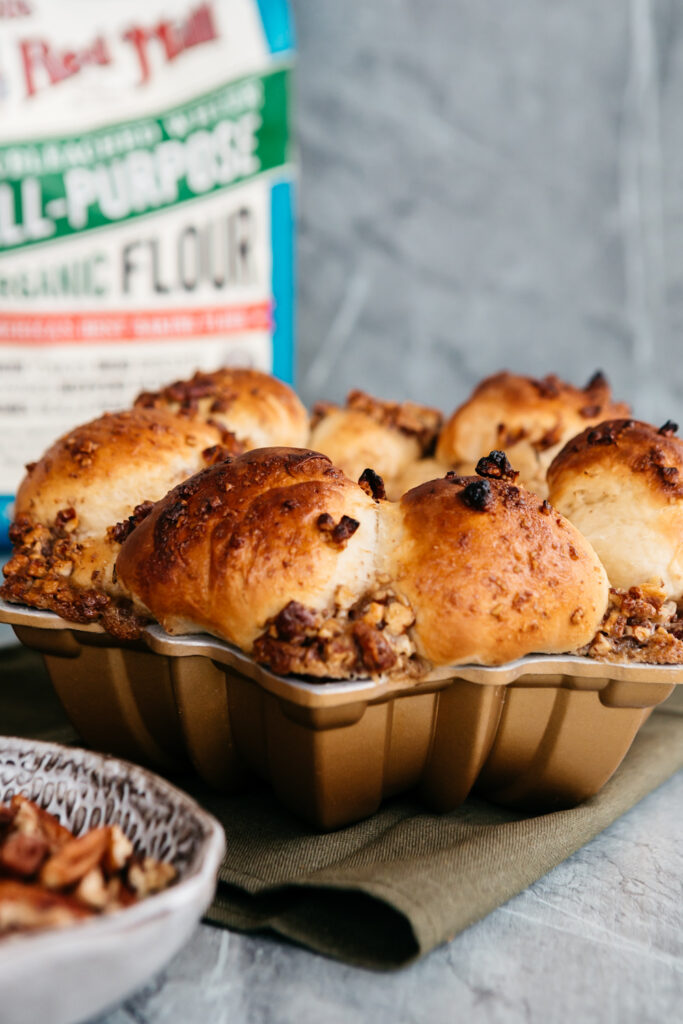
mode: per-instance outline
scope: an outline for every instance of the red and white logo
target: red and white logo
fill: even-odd
[[[191,48],[218,38],[218,32],[211,2],[204,2],[190,11],[186,17],[175,20],[164,18],[152,25],[132,24],[124,30],[120,38],[131,47],[140,72],[139,84],[144,85],[151,79],[153,65],[152,52],[154,48],[167,64]],[[54,86],[76,75],[85,67],[106,66],[113,63],[112,49],[109,41],[101,33],[85,45],[74,47],[55,46],[48,38],[40,36],[21,39],[19,45],[27,98],[41,91]],[[0,0],[0,17],[20,16],[19,12],[29,14],[30,6],[23,0]]]

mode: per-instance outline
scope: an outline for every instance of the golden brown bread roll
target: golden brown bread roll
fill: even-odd
[[[399,403],[383,401],[356,389],[348,394],[345,408],[341,408],[330,403],[318,403],[314,409],[309,442],[310,447],[325,454],[352,479],[356,481],[366,468],[371,468],[383,478],[389,498],[399,497],[403,490],[396,491],[396,482],[408,468],[416,464],[433,449],[442,418],[438,410],[410,402]]]
[[[116,561],[119,578],[143,613],[151,613],[170,632],[206,630],[242,647],[276,671],[337,678],[390,672],[421,673],[433,665],[470,661],[493,665],[532,652],[570,651],[591,640],[607,605],[607,579],[595,554],[578,532],[548,505],[504,478],[512,473],[502,453],[495,453],[478,468],[493,479],[455,477],[418,487],[396,504],[372,498],[382,492],[375,475],[366,475],[362,487],[347,479],[326,457],[308,450],[266,449],[248,453],[204,471],[171,492],[127,538]]]
[[[351,608],[377,586],[378,546],[377,502],[321,454],[301,449],[272,448],[252,451],[200,473],[170,493],[126,540],[117,561],[118,576],[131,593],[170,633],[206,630],[242,647],[283,672],[295,671],[317,676],[343,676],[381,670],[382,659],[395,662],[388,639],[348,619]],[[302,643],[310,636],[316,642]]]
[[[675,436],[676,424],[668,423],[659,429],[647,423],[616,418],[586,430],[569,442],[554,460],[548,472],[550,499],[590,541],[604,564],[612,586],[619,588],[638,586],[654,579],[661,580],[667,598],[679,603],[683,598],[683,440]]]
[[[215,423],[224,430],[232,433],[243,450],[276,445],[301,446],[306,444],[308,436],[308,416],[305,408],[292,388],[271,375],[248,368],[226,367],[213,372],[198,371],[188,380],[175,382],[155,392],[145,392],[136,399],[136,406],[144,408],[161,408],[171,412],[198,416]]]
[[[481,460],[477,470],[486,476],[461,477],[453,473],[406,493],[398,504],[386,509],[394,518],[394,590],[409,603],[416,619],[412,634],[419,655],[436,665],[465,663],[500,664],[532,652],[555,653],[577,650],[593,638],[607,606],[608,587],[606,575],[592,547],[569,522],[535,495],[516,485],[507,460],[500,452],[492,452],[490,458]]]
[[[471,396],[448,420],[440,435],[435,455],[441,464],[458,468],[460,473],[471,473],[478,459],[491,449],[504,449],[510,460],[519,471],[521,484],[543,497],[547,496],[546,471],[553,458],[567,441],[585,428],[607,418],[628,415],[630,410],[626,404],[612,402],[610,388],[603,374],[597,372],[584,389],[575,388],[552,374],[540,380],[503,372],[487,378],[477,386]]]
[[[110,598],[121,593],[112,576],[113,563],[136,506],[158,500],[175,484],[216,458],[226,454],[220,430],[202,421],[179,418],[161,410],[134,410],[105,415],[64,435],[31,467],[20,486],[15,503],[15,518],[10,532],[15,551],[5,568],[6,581],[1,594],[8,600],[53,610],[66,618],[82,622],[92,621],[106,612],[109,628],[117,629]]]

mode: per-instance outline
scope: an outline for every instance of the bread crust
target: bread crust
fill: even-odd
[[[486,378],[477,386],[468,400],[458,408],[445,425],[439,438],[436,453],[438,460],[445,465],[457,467],[462,474],[472,472],[478,458],[493,448],[504,449],[513,464],[519,470],[521,483],[544,498],[547,494],[545,475],[552,459],[568,440],[589,425],[597,424],[605,418],[629,415],[629,407],[623,403],[613,403],[608,382],[602,374],[596,374],[583,389],[575,387],[552,375],[539,379],[517,375],[505,371]]]
[[[314,612],[330,609],[339,601],[338,591],[347,591],[341,603],[350,606],[368,589],[374,579],[377,541],[376,502],[319,453],[301,449],[272,448],[253,451],[199,473],[166,496],[125,542],[117,561],[117,575],[137,602],[149,609],[169,633],[207,630],[249,651],[260,634],[291,600]]]
[[[30,466],[16,496],[14,522],[10,532],[15,551],[4,569],[6,580],[1,592],[4,599],[52,610],[73,621],[92,622],[106,615],[111,632],[129,632],[132,627],[120,610],[114,612],[111,599],[122,596],[113,574],[114,561],[131,517],[141,517],[148,504],[160,498],[173,485],[221,454],[227,454],[220,430],[200,420],[182,419],[162,410],[137,409],[108,414],[76,428],[55,442],[38,462]]]
[[[496,664],[536,651],[570,651],[586,644],[594,635],[607,606],[607,578],[593,551],[575,529],[546,504],[496,474],[512,473],[501,452],[481,466],[491,479],[454,477],[419,486],[397,503],[374,500],[317,452],[269,448],[249,453],[204,471],[171,492],[128,537],[116,562],[119,578],[142,610],[151,612],[171,634],[205,629],[247,650],[279,671],[336,677],[396,670],[424,670],[424,662],[442,665],[467,661]]]
[[[645,422],[614,418],[586,430],[568,443],[551,464],[548,475],[551,500],[593,544],[605,566],[612,586],[626,589],[661,579],[667,598],[679,602],[683,599],[683,441],[675,435],[676,424],[667,423],[661,429]]]
[[[445,479],[426,483],[405,494],[396,508],[395,545],[393,556],[396,592],[408,601],[417,619],[412,633],[418,653],[435,664],[479,663],[500,664],[533,652],[557,653],[575,650],[593,638],[607,607],[608,589],[606,574],[592,548],[571,524],[537,496],[504,479],[482,479],[451,474]]]
[[[318,403],[314,409],[311,426],[310,447],[324,453],[352,479],[357,480],[366,468],[371,468],[383,478],[389,497],[393,499],[403,493],[398,482],[405,471],[433,450],[442,420],[441,413],[436,409],[410,402],[399,403],[380,400],[359,390],[349,392],[344,408],[330,403]]]
[[[291,446],[304,446],[308,439],[308,413],[292,388],[273,376],[250,368],[226,367],[212,372],[197,371],[190,379],[175,382],[155,392],[145,392],[138,396],[134,405],[141,408],[162,409],[178,414],[201,417],[232,433],[243,450],[276,445]]]

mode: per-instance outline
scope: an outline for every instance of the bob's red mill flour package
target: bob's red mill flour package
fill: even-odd
[[[37,458],[58,435],[105,410],[126,407],[139,391],[203,369],[232,364],[256,366],[291,382],[293,370],[293,212],[290,107],[292,36],[287,0],[0,0],[0,433],[0,517],[11,515],[11,498],[28,462]]]

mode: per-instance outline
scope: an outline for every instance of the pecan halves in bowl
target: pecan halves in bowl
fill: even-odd
[[[169,886],[177,876],[173,865],[136,853],[131,842],[116,824],[95,828],[77,837],[61,825],[55,817],[21,795],[16,795],[9,805],[0,805],[0,936],[13,932],[65,926],[101,913],[121,909]]]

